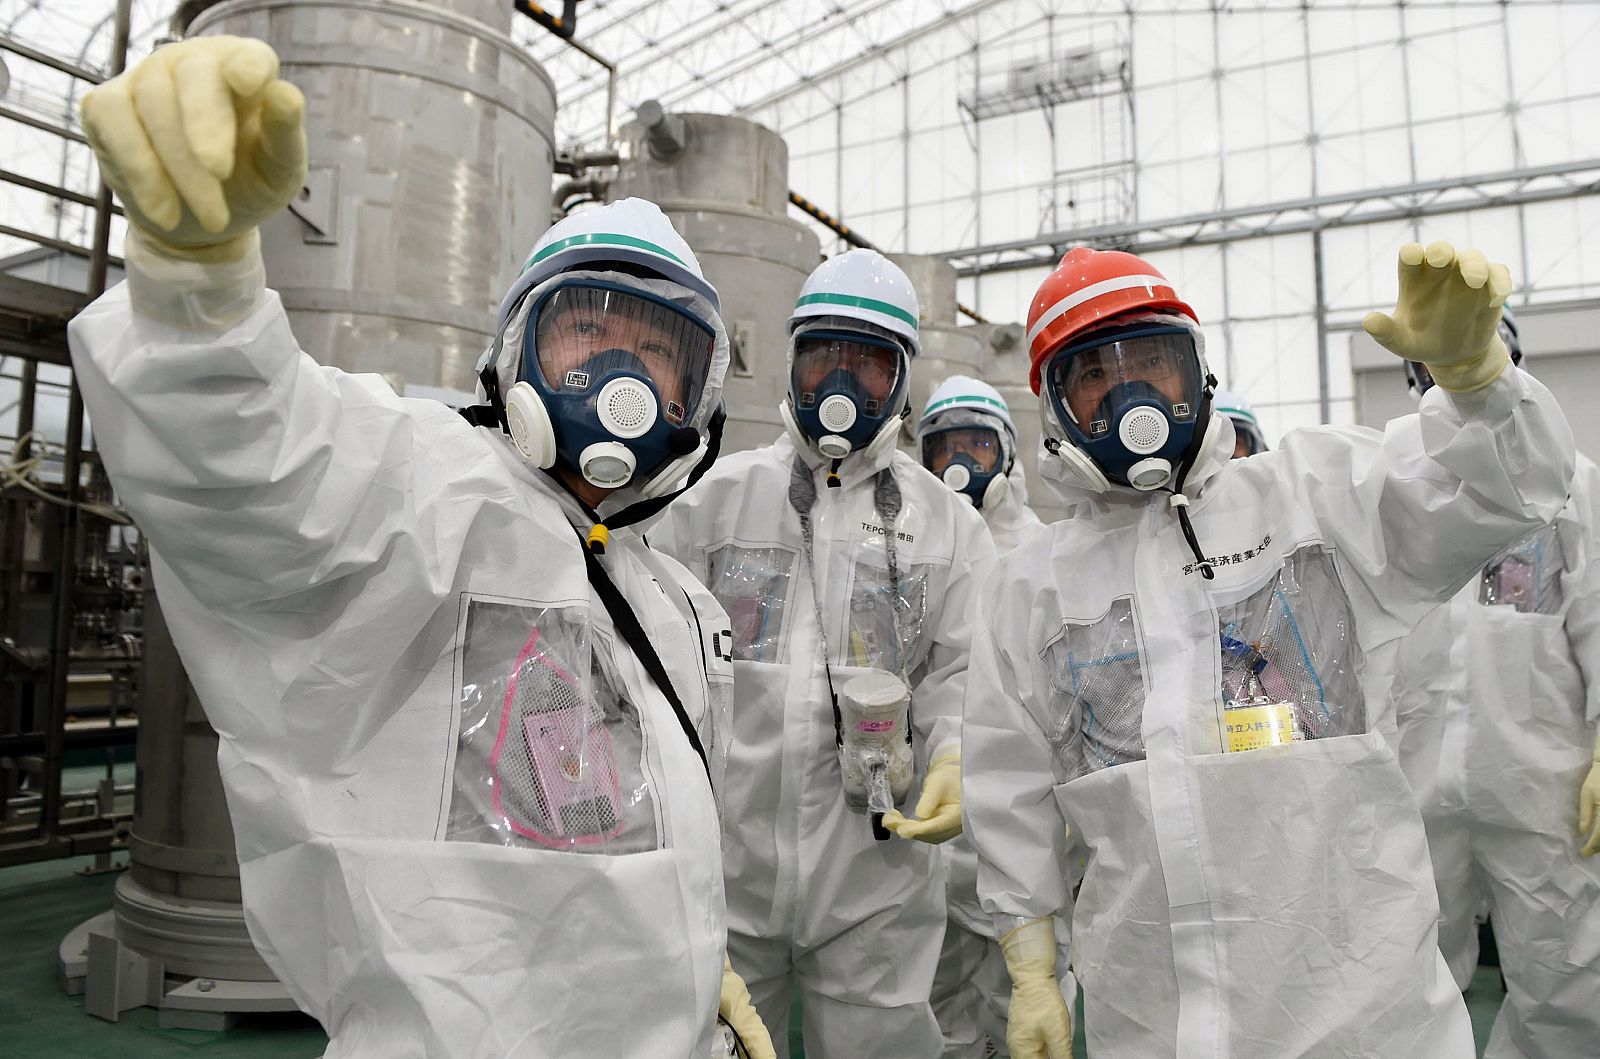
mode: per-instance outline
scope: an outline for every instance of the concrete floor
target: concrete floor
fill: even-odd
[[[114,874],[86,876],[77,873],[93,861],[88,857],[0,869],[0,952],[4,953],[5,973],[0,974],[0,1029],[5,1035],[0,1051],[8,1055],[95,1059],[110,1055],[129,1057],[317,1057],[327,1041],[316,1022],[297,1014],[252,1017],[226,1033],[160,1028],[155,1010],[143,1008],[125,1012],[118,1023],[108,1023],[84,1014],[82,998],[66,996],[58,980],[57,945],[69,929],[109,907]],[[1467,996],[1480,1055],[1503,994],[1495,968],[1481,968]],[[800,1059],[797,1004],[791,1034],[793,1059]],[[1076,1055],[1084,1056],[1080,1011]]]

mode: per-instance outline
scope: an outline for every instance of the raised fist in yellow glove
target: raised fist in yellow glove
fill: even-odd
[[[169,253],[201,260],[230,260],[243,254],[247,236],[266,218],[284,207],[302,186],[306,169],[303,96],[293,85],[277,78],[278,57],[266,43],[254,39],[222,36],[187,40],[162,47],[127,72],[87,93],[81,103],[82,124],[107,182],[121,200],[133,229]]]
[[[1436,241],[1425,248],[1413,242],[1402,246],[1399,259],[1399,296],[1393,314],[1369,313],[1363,321],[1364,328],[1380,344],[1403,359],[1425,364],[1436,383],[1451,391],[1461,393],[1479,390],[1497,379],[1510,361],[1507,349],[1497,333],[1503,305],[1512,288],[1509,270],[1503,265],[1489,263],[1481,252],[1471,249],[1458,252],[1448,242]]]
[[[960,773],[959,753],[944,754],[930,764],[915,810],[918,819],[909,819],[896,810],[884,815],[883,826],[904,839],[914,839],[934,844],[942,843],[960,834],[962,830]]]

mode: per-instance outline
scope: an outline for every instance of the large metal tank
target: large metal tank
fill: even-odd
[[[187,34],[230,34],[264,38],[279,52],[284,76],[305,92],[310,170],[305,190],[288,212],[264,224],[262,236],[269,285],[279,291],[300,344],[321,362],[426,386],[471,390],[473,365],[491,338],[498,302],[536,238],[548,226],[555,96],[548,74],[511,43],[512,5],[495,0],[228,0],[199,12]],[[147,603],[145,659],[140,706],[137,810],[130,837],[131,868],[116,886],[113,910],[82,925],[63,941],[60,954],[68,990],[86,992],[86,1011],[111,1020],[130,1006],[157,1005],[163,1025],[222,1027],[245,1011],[292,1009],[294,1005],[249,942],[241,909],[235,843],[218,773],[217,740],[178,661],[151,595]]]
[[[945,378],[953,374],[981,377],[983,346],[980,339],[958,328],[957,273],[954,267],[941,258],[911,254],[887,254],[888,258],[906,273],[917,293],[919,305],[919,334],[922,354],[912,365],[911,380],[912,416],[908,428],[912,433],[929,396]]]
[[[736,354],[728,374],[725,397],[729,416],[722,450],[732,452],[769,444],[783,431],[777,407],[786,393],[787,320],[804,280],[820,261],[819,241],[811,229],[788,217],[788,148],[780,136],[763,126],[738,118],[698,113],[668,114],[648,103],[620,130],[622,158],[607,197],[613,200],[636,195],[658,203],[695,252],[708,279],[717,288]]]
[[[553,82],[541,67],[511,42],[512,5],[501,0],[230,0],[202,12],[189,27],[189,34],[255,36],[270,42],[281,56],[282,74],[305,92],[310,170],[303,198],[262,228],[268,283],[279,292],[298,340],[314,358],[348,370],[400,375],[408,383],[471,391],[473,365],[491,340],[497,306],[537,236],[548,226],[555,102]]]

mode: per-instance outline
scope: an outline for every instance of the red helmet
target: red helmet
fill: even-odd
[[[1032,301],[1026,323],[1031,360],[1030,384],[1034,393],[1039,393],[1042,368],[1047,358],[1069,340],[1091,330],[1110,318],[1133,312],[1176,311],[1199,323],[1194,310],[1180,299],[1163,275],[1141,257],[1121,251],[1098,251],[1084,246],[1070,249],[1056,269],[1043,281]]]

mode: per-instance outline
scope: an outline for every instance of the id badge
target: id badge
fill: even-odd
[[[1253,699],[1226,706],[1224,710],[1225,740],[1225,752],[1242,752],[1300,741],[1305,738],[1297,723],[1295,707],[1290,703],[1268,699]]]

